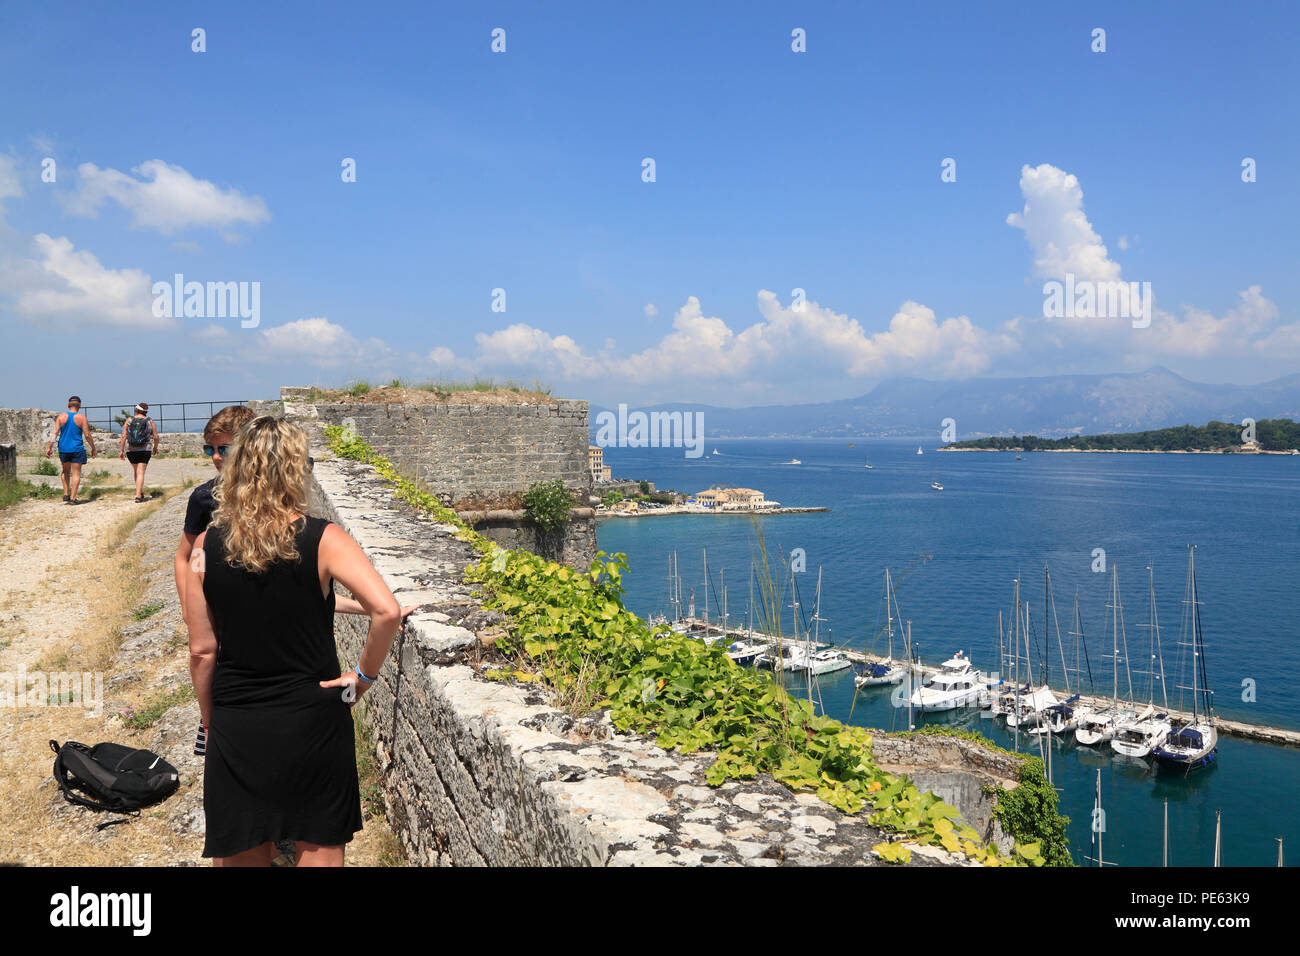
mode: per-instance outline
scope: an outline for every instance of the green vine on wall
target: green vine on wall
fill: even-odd
[[[794,791],[810,791],[847,814],[868,813],[868,823],[913,843],[938,846],[990,866],[1014,864],[1043,865],[1048,859],[1037,843],[1018,843],[1009,859],[981,842],[975,830],[961,822],[958,811],[934,794],[920,791],[909,778],[882,770],[873,759],[871,732],[815,713],[810,702],[792,696],[761,672],[734,664],[720,645],[710,645],[664,628],[656,629],[624,608],[622,578],[628,568],[625,555],[599,552],[586,573],[524,551],[502,549],[479,535],[433,497],[421,491],[362,440],[333,425],[325,432],[336,455],[368,463],[394,486],[394,496],[457,528],[457,536],[471,543],[484,557],[467,571],[466,579],[479,585],[484,605],[507,614],[514,626],[496,645],[504,654],[522,653],[550,687],[561,690],[582,679],[596,690],[595,708],[610,708],[612,723],[621,731],[655,736],[659,746],[686,754],[708,749],[718,755],[706,774],[710,786],[767,772]],[[882,844],[877,849],[883,859],[905,863],[909,855],[904,845]],[[502,669],[485,675],[497,679],[532,676]],[[1032,805],[1022,801],[1014,813],[1030,814]]]

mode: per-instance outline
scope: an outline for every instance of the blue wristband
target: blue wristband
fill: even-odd
[[[360,669],[359,664],[357,664],[354,671],[360,680],[368,685],[373,683],[377,679],[377,675],[375,678],[367,677]]]

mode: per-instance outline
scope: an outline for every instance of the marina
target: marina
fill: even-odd
[[[756,658],[760,653],[775,654],[778,647],[796,644],[795,638],[789,636],[783,640],[744,628],[730,627],[724,630],[719,623],[707,623],[701,618],[684,618],[674,630],[715,643],[725,640],[728,646],[735,644],[748,646]],[[1281,746],[1300,748],[1300,731],[1216,717],[1215,726],[1219,734],[1240,739]],[[835,646],[822,642],[812,645],[817,651],[834,651],[842,655],[861,672],[873,667],[883,666],[887,669],[898,664],[888,656],[872,654],[858,649]],[[1094,695],[1074,694],[1079,706],[1099,711],[1110,704],[1110,699]],[[941,670],[930,665],[916,665],[916,680],[923,683]],[[1193,713],[1170,708],[1166,713],[1172,721],[1191,721]],[[736,663],[755,663],[752,657]],[[1054,688],[1059,695],[1061,688]]]
[[[782,633],[783,655],[791,655],[793,629],[789,579],[781,578],[780,623],[748,628],[747,574],[762,534],[773,561],[785,565],[796,548],[806,550],[807,572],[795,575],[809,609],[819,567],[823,578],[820,623],[799,622],[800,654],[811,623],[817,651],[831,651],[851,667],[817,676],[793,669],[773,674],[793,695],[812,698],[818,711],[843,722],[889,732],[934,724],[980,733],[1001,747],[1046,758],[1050,754],[1075,861],[1084,863],[1099,768],[1111,830],[1106,837],[1106,865],[1161,865],[1162,801],[1168,799],[1172,865],[1210,865],[1216,809],[1223,809],[1225,865],[1274,865],[1277,837],[1300,841],[1300,825],[1283,814],[1300,782],[1300,688],[1278,677],[1299,665],[1300,618],[1288,584],[1300,558],[1290,525],[1275,516],[1292,513],[1300,479],[1287,457],[1126,455],[950,456],[944,461],[942,494],[929,488],[935,470],[914,439],[846,443],[828,439],[719,441],[717,463],[686,462],[670,454],[638,452],[629,466],[665,484],[700,488],[722,480],[759,488],[791,505],[821,498],[834,512],[707,525],[689,514],[652,522],[601,522],[600,548],[627,553],[631,572],[624,576],[628,606],[642,614],[675,615],[664,599],[664,564],[680,549],[684,626],[722,638],[720,572],[728,584],[726,644],[744,643],[751,665],[774,640],[760,630]],[[1172,730],[1193,717],[1190,673],[1179,673],[1179,648],[1189,542],[1199,544],[1195,559],[1218,761],[1190,772],[1117,749],[1114,738],[1086,746],[1074,739],[1080,721],[1115,704],[1114,671],[1127,718],[1140,731],[1163,712]],[[959,650],[981,672],[1003,671],[1015,624],[1013,583],[1018,577],[1030,608],[1033,691],[1051,691],[1040,720],[1010,727],[995,705],[909,715],[904,687],[911,620],[912,690]],[[1042,668],[1044,565],[1049,565],[1063,652],[1052,624],[1050,670]],[[701,548],[707,544],[710,602],[704,611]],[[1169,690],[1166,708],[1155,633],[1158,623]],[[881,587],[887,567],[898,597],[887,609]],[[804,465],[783,468],[793,452]],[[688,615],[692,583],[697,609]]]

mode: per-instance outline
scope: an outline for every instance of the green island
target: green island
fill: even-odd
[[[1243,438],[1244,425],[1215,421],[1202,426],[1185,425],[1161,429],[1127,433],[1074,436],[1052,439],[1032,435],[1016,436],[994,436],[948,443],[942,450],[1051,451],[1121,451],[1235,453],[1267,452],[1287,453],[1300,448],[1300,423],[1287,419],[1264,419],[1255,423],[1255,442]]]
[[[622,578],[628,568],[625,555],[600,552],[586,573],[524,551],[503,549],[480,535],[360,438],[334,425],[324,430],[334,455],[371,465],[392,487],[395,498],[457,530],[455,534],[483,556],[467,573],[484,605],[507,614],[511,633],[495,642],[500,662],[484,674],[488,679],[546,685],[571,711],[608,709],[617,730],[655,736],[659,746],[685,753],[712,751],[718,755],[706,774],[709,785],[765,773],[795,791],[810,791],[847,814],[868,813],[868,823],[901,839],[875,848],[886,862],[909,863],[907,843],[938,846],[988,866],[1073,866],[1055,790],[1046,781],[1040,760],[1022,754],[1016,789],[1000,792],[996,815],[1015,844],[1009,856],[980,841],[978,834],[935,794],[919,790],[909,778],[880,769],[872,754],[873,731],[816,714],[810,702],[792,695],[764,673],[734,664],[720,645],[710,645],[647,622],[624,608]],[[998,748],[981,735],[956,731],[989,747]],[[930,733],[952,732],[928,727]]]

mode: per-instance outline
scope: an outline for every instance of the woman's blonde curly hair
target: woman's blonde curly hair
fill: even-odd
[[[262,416],[249,421],[236,433],[234,445],[213,491],[217,504],[211,524],[220,528],[227,562],[232,566],[260,573],[277,560],[296,561],[299,557],[292,515],[307,514],[308,438],[302,427],[271,416]]]

